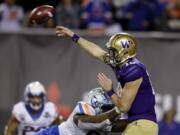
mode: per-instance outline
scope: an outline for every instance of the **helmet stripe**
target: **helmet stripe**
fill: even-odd
[[[82,114],[93,115],[93,112],[92,112],[89,104],[80,102],[81,103],[78,103],[80,113]]]
[[[82,104],[80,103],[78,103],[80,113],[83,114],[84,114],[83,107],[82,109]]]
[[[83,104],[84,111],[85,109],[86,114],[91,115],[92,115],[92,113],[90,109],[88,104],[86,103]]]

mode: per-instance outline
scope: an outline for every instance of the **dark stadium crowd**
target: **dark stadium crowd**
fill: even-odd
[[[56,14],[54,19],[49,21],[42,26],[37,26],[40,27],[52,28],[58,25],[63,25],[75,29],[105,30],[109,32],[114,31],[126,30],[137,31],[153,31],[151,30],[160,31],[180,31],[180,0],[1,0],[0,9],[0,28],[7,30],[17,30],[23,27],[35,27],[29,24],[27,20],[29,12],[34,8],[40,5],[46,4],[54,6],[56,9]]]

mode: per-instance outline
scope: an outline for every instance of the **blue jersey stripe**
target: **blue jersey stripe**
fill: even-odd
[[[84,114],[84,111],[81,103],[78,103],[80,112],[82,114]]]

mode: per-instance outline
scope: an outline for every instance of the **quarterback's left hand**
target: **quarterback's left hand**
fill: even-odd
[[[106,91],[110,91],[112,89],[113,85],[112,80],[107,77],[104,73],[99,73],[97,76],[97,80],[101,87]]]

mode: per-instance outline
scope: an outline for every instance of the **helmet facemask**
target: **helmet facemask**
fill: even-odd
[[[29,98],[28,103],[32,110],[37,111],[38,111],[43,107],[44,101],[44,96],[45,95],[41,94],[37,96],[36,96],[29,94],[28,96]]]
[[[107,52],[104,56],[104,60],[106,64],[111,65],[114,67],[121,64],[121,60],[122,61],[120,56],[118,52],[118,51],[113,48],[109,48],[111,49],[108,49],[108,54]]]

